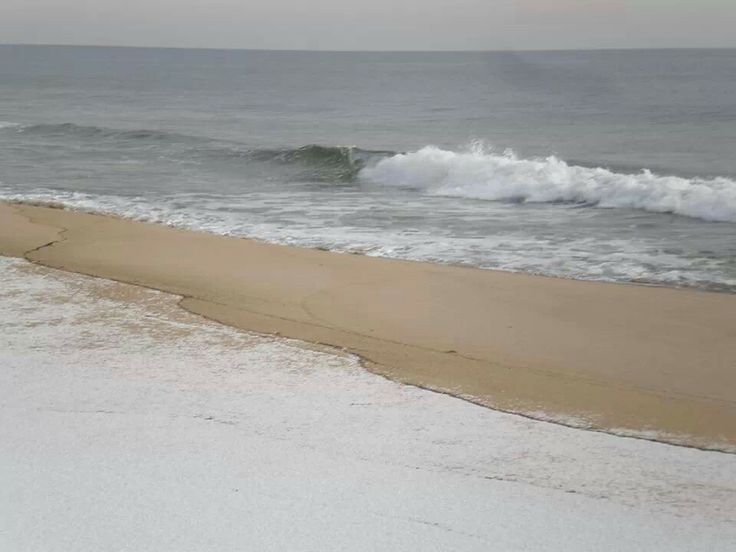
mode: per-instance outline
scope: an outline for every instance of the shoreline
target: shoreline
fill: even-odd
[[[99,210],[66,203],[62,201],[42,199],[23,199],[0,197],[0,205],[23,207],[37,207],[67,211],[171,228],[180,231],[245,240],[262,244],[348,255],[352,255],[414,263],[427,264],[466,269],[479,270],[559,280],[621,285],[712,293],[719,293],[736,296],[736,285],[711,281],[692,283],[677,283],[637,278],[623,279],[595,277],[589,275],[571,274],[508,268],[475,264],[458,260],[377,254],[371,254],[371,248],[331,248],[325,245],[310,245],[244,234],[204,229],[186,224],[117,213],[113,211]],[[684,215],[673,215],[680,217],[688,218]]]
[[[699,448],[736,452],[736,295],[678,288],[571,280],[483,269],[335,253],[196,232],[108,216],[20,204],[0,203],[0,254],[23,258],[46,266],[148,287],[181,296],[181,308],[237,328],[331,346],[358,355],[370,371],[401,382],[448,394],[495,409],[572,426]]]

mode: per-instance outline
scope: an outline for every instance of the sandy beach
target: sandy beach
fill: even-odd
[[[330,345],[360,356],[371,371],[399,381],[455,395],[496,409],[577,426],[703,448],[736,451],[736,296],[731,294],[578,281],[327,252],[193,232],[129,220],[38,206],[0,204],[0,255],[22,257],[42,265],[143,286],[182,296],[180,307],[241,329]]]

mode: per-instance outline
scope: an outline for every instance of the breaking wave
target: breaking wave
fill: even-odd
[[[268,162],[280,165],[291,165],[308,171],[300,175],[319,181],[353,181],[360,170],[372,162],[395,155],[395,151],[364,150],[355,146],[328,146],[311,144],[296,148],[252,149],[239,142],[157,130],[141,129],[120,129],[70,123],[61,123],[26,125],[0,122],[0,130],[10,131],[26,137],[79,142],[97,147],[104,145],[129,149],[138,147],[153,148],[164,157],[192,159],[207,162]]]
[[[655,213],[671,213],[709,221],[736,222],[736,181],[726,177],[706,178],[689,178],[659,175],[647,170],[631,173],[574,165],[554,156],[544,158],[524,159],[509,151],[498,153],[476,144],[464,151],[452,151],[429,146],[407,153],[363,149],[353,146],[328,146],[311,144],[296,148],[252,149],[239,142],[158,130],[109,128],[68,123],[27,125],[0,122],[0,130],[30,137],[80,142],[94,147],[125,148],[141,148],[162,158],[184,159],[204,163],[252,164],[263,163],[285,167],[289,172],[285,179],[334,183],[351,182],[413,189],[424,194],[516,203],[574,203],[592,207],[637,209]]]
[[[603,168],[593,168],[571,165],[554,156],[534,159],[523,159],[508,151],[502,154],[494,153],[480,146],[475,146],[462,153],[428,146],[414,152],[397,154],[365,167],[359,173],[360,179],[373,184],[409,188],[435,195],[523,203],[547,203],[564,202],[577,203],[603,208],[619,208],[638,209],[658,213],[671,213],[711,221],[736,222],[736,181],[723,177],[708,179],[657,175],[647,170],[634,174],[622,174]]]
[[[395,155],[397,153],[390,151],[366,150],[353,146],[326,146],[311,144],[295,149],[271,150],[260,150],[253,153],[253,157],[263,160],[289,164],[297,164],[312,168],[316,171],[316,176],[331,176],[328,180],[351,181],[355,179],[362,170],[371,164]]]

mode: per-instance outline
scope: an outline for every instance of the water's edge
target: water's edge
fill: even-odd
[[[356,350],[331,343],[317,340],[312,341],[277,332],[271,333],[234,323],[225,317],[214,316],[195,306],[191,302],[210,302],[199,298],[180,294],[141,283],[107,276],[105,277],[64,266],[48,265],[41,260],[30,258],[31,254],[64,241],[66,228],[55,227],[57,232],[57,239],[28,250],[18,257],[36,265],[55,270],[59,270],[112,281],[148,289],[179,297],[177,304],[179,308],[208,320],[239,330],[261,335],[268,335],[282,339],[320,348],[325,348],[331,353],[339,356],[347,355],[354,357],[365,370],[394,382],[454,397],[461,400],[496,411],[514,415],[529,419],[582,430],[653,442],[698,450],[731,454],[736,454],[736,446],[728,443],[702,443],[702,439],[686,434],[674,434],[660,431],[610,427],[600,427],[581,417],[541,411],[528,412],[528,411],[503,408],[493,402],[466,393],[462,393],[433,385],[426,385],[401,377],[386,367]],[[628,283],[627,285],[643,286],[638,283]],[[35,224],[28,216],[20,215]],[[544,278],[559,279],[556,277],[540,276]],[[412,262],[426,263],[422,261],[405,261]],[[461,267],[471,269],[475,267]]]

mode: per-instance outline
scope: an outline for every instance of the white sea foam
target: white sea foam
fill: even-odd
[[[554,156],[535,159],[521,159],[509,150],[499,155],[477,144],[465,152],[456,152],[428,146],[414,152],[399,154],[382,160],[360,171],[361,180],[376,184],[420,189],[429,194],[487,200],[549,203],[554,202],[572,202],[589,204],[604,208],[628,208],[660,213],[673,213],[710,221],[736,222],[736,181],[723,177],[709,179],[660,176],[645,169],[637,174],[617,173],[604,168],[589,168],[572,165]]]
[[[644,238],[586,235],[562,237],[516,231],[500,231],[481,236],[455,236],[451,230],[359,227],[335,224],[335,212],[348,211],[353,206],[340,203],[340,197],[335,197],[330,205],[312,205],[308,214],[300,216],[294,206],[298,198],[275,205],[267,195],[224,196],[180,193],[170,198],[127,197],[56,190],[39,190],[33,193],[15,193],[0,185],[0,200],[29,202],[42,205],[63,206],[79,211],[117,215],[127,218],[224,235],[245,236],[288,245],[328,248],[334,251],[360,253],[371,256],[401,258],[421,261],[460,263],[484,268],[604,281],[630,281],[676,286],[735,289],[736,280],[727,265],[727,259],[705,255],[688,255],[665,250],[660,244]],[[502,204],[489,203],[485,205],[468,205],[476,218],[488,216],[497,218],[519,216]],[[254,208],[268,209],[271,214],[268,220],[243,214]],[[417,195],[410,209],[419,211],[427,198]],[[280,209],[288,211],[289,224],[280,219]]]

